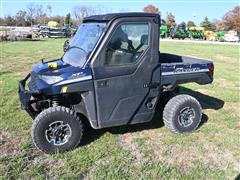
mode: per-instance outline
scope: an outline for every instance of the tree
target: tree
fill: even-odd
[[[232,10],[226,13],[223,18],[224,24],[228,30],[237,30],[235,31],[240,32],[240,7],[239,5],[237,6]]]
[[[175,20],[175,16],[170,12],[167,12],[166,23],[167,26],[170,27],[177,25],[176,24]]]
[[[72,14],[68,13],[65,18],[65,24],[71,25],[72,24],[71,15]]]
[[[46,10],[45,11],[46,15],[50,17],[52,12],[52,8],[51,5],[47,5]]]
[[[16,13],[15,18],[17,27],[18,26],[26,26],[27,24],[27,12],[24,10],[20,10]]]
[[[82,22],[83,18],[87,17],[88,16],[94,15],[95,13],[95,9],[91,8],[93,7],[85,6],[75,6],[73,9],[73,13],[75,17],[79,22],[79,24]]]
[[[157,7],[153,5],[149,4],[150,5],[145,6],[143,9],[144,12],[149,13],[154,13],[161,14],[161,13]]]
[[[205,17],[203,21],[201,22],[201,26],[204,27],[205,30],[208,31],[214,31],[216,28],[214,24],[215,23],[210,22],[208,18],[209,17]]]
[[[36,15],[36,8],[34,4],[33,3],[29,3],[31,4],[28,4],[27,9],[27,17],[30,22],[31,26],[34,24],[34,20]]]
[[[178,27],[180,29],[186,30],[186,24],[187,23],[183,22],[179,24]]]
[[[166,21],[163,19],[161,19],[161,25],[166,25]]]
[[[51,20],[54,21],[58,22],[59,25],[64,25],[64,20],[65,18],[66,17],[62,16],[56,15],[58,16],[53,16],[52,15]]]
[[[16,25],[16,21],[15,21],[14,17],[10,16],[12,15],[8,15],[4,17],[5,21],[5,24],[8,26],[15,26]]]
[[[37,24],[45,24],[46,15],[45,11],[46,12],[43,8],[43,6],[41,5],[36,5],[35,7],[36,15],[35,20]]]
[[[0,17],[0,26],[6,25],[5,24],[5,19]]]
[[[194,22],[193,21],[189,21],[188,20],[187,25],[188,30],[189,28],[194,27],[196,26]]]
[[[213,22],[215,26],[217,31],[225,30],[225,26],[223,21],[219,20],[214,20]]]

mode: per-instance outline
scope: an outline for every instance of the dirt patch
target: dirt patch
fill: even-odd
[[[17,75],[18,75],[18,73],[24,72],[26,73],[30,71],[28,70],[31,70],[33,63],[32,61],[24,58],[17,58],[17,59],[5,62],[4,62],[3,66],[6,68],[11,69],[13,69],[15,73],[12,74]]]
[[[52,157],[48,155],[43,153],[43,152],[39,150],[32,144],[31,143],[31,147],[28,148],[28,149],[30,153],[29,154],[29,158],[30,156],[28,164],[33,165],[35,165],[39,163],[40,162],[42,162],[48,171],[49,170],[59,167],[62,167],[64,165],[64,161],[63,160],[58,158],[58,159]]]
[[[203,156],[202,154],[201,159],[205,164],[209,165],[213,165],[223,170],[230,166],[235,170],[239,172],[240,172],[240,168],[239,159],[238,159],[235,157],[234,157],[233,153],[228,150],[225,150],[221,151],[218,147],[211,143],[204,140],[203,145],[204,150],[206,153],[207,154]]]
[[[196,91],[200,92],[201,93],[209,96],[213,96],[214,94],[214,92],[210,90],[204,89],[197,89]]]
[[[64,165],[64,160],[59,158],[55,158],[43,153],[43,152],[39,150],[32,144],[27,149],[27,154],[24,158],[24,164],[26,167],[30,167],[34,165],[40,165],[44,166],[45,172],[46,173],[45,175],[51,179],[54,179],[54,175],[53,172],[58,169],[62,168]]]
[[[107,165],[111,164],[112,160],[111,158],[107,157],[96,161],[95,163],[97,166],[104,165],[106,166]]]
[[[210,142],[206,141],[202,136],[197,142],[182,142],[182,144],[176,144],[168,145],[170,144],[165,144],[159,139],[157,142],[155,138],[150,139],[148,143],[148,147],[153,151],[155,155],[160,161],[169,166],[179,167],[178,168],[185,172],[189,172],[189,169],[197,168],[197,165],[199,165],[199,162],[204,165],[211,168],[218,168],[222,170],[226,170],[226,168],[231,167],[236,171],[240,171],[239,161],[233,156],[232,152],[226,150],[222,151],[216,146]]]
[[[50,157],[48,157],[44,160],[44,164],[47,170],[52,171],[54,169],[58,169],[64,166],[64,160],[60,159],[54,159]]]
[[[26,68],[22,70],[15,73],[14,72],[14,76],[22,77],[26,76],[30,71],[31,73],[31,68],[29,67],[27,68]]]
[[[214,84],[220,87],[225,88],[237,88],[233,86],[235,85],[230,81],[223,78],[218,78],[214,80]]]
[[[212,142],[206,140],[204,133],[198,133],[195,141],[191,140],[191,141],[186,137],[182,138],[182,140],[178,140],[169,133],[163,132],[159,132],[159,129],[150,129],[148,130],[144,130],[140,132],[130,133],[123,134],[120,138],[121,139],[120,143],[124,149],[129,150],[132,156],[137,160],[134,160],[138,163],[148,162],[149,158],[148,155],[144,155],[141,151],[141,147],[136,143],[136,139],[141,138],[145,138],[146,140],[144,145],[144,149],[152,153],[151,157],[156,157],[156,160],[160,161],[167,166],[172,167],[176,167],[185,173],[188,173],[190,169],[198,168],[199,165],[203,165],[210,168],[217,168],[226,172],[230,167],[236,171],[240,172],[240,158],[234,156],[233,152],[227,149],[222,149]],[[176,140],[176,144],[172,142]],[[227,129],[226,132],[230,132]]]
[[[216,54],[216,59],[223,62],[232,63],[239,63],[239,59],[237,58],[229,57],[222,54]]]
[[[130,153],[134,158],[135,163],[138,164],[142,163],[146,161],[146,158],[144,154],[140,151],[140,147],[138,147],[137,143],[135,141],[136,137],[136,133],[126,133],[122,135],[121,134],[120,140],[120,144],[123,148],[124,149],[129,151]]]
[[[240,103],[238,102],[225,102],[224,105],[223,109],[224,108],[226,110],[240,110]]]
[[[105,157],[105,158],[97,160],[94,165],[95,167],[88,168],[88,169],[84,174],[83,178],[81,179],[85,180],[89,180],[94,179],[92,175],[94,171],[95,168],[99,166],[104,166],[111,165],[111,164],[113,160],[112,158],[114,157]]]
[[[20,152],[20,148],[19,145],[20,140],[19,138],[14,136],[7,132],[1,131],[0,132],[0,157],[4,157],[15,154]]]

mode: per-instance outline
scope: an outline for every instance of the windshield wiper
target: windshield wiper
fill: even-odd
[[[79,49],[83,51],[87,54],[88,54],[87,51],[80,47],[76,46],[68,46],[65,52],[65,53],[70,50],[70,49],[75,48]]]

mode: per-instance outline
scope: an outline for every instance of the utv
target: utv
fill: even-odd
[[[41,150],[47,153],[63,152],[75,148],[81,141],[83,133],[83,125],[87,120],[93,129],[97,129],[122,125],[149,122],[153,117],[159,97],[165,93],[173,91],[179,84],[193,82],[200,84],[212,83],[214,67],[213,62],[195,58],[162,53],[159,52],[159,36],[160,18],[159,14],[141,13],[118,13],[86,17],[73,38],[70,42],[65,43],[64,54],[61,58],[52,60],[43,60],[34,66],[32,70],[24,79],[19,82],[19,95],[22,107],[34,119],[32,127],[32,136],[34,144]],[[177,95],[168,101],[163,111],[163,120],[166,126],[176,133],[190,132],[196,129],[201,121],[202,111],[199,102],[194,98],[188,95]]]

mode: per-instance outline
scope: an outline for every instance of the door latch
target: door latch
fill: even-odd
[[[104,81],[98,81],[97,85],[99,88],[108,87],[109,85],[108,81],[106,80],[102,80]]]
[[[160,83],[154,82],[153,83],[149,83],[143,84],[143,88],[146,88],[155,89],[159,87]]]

